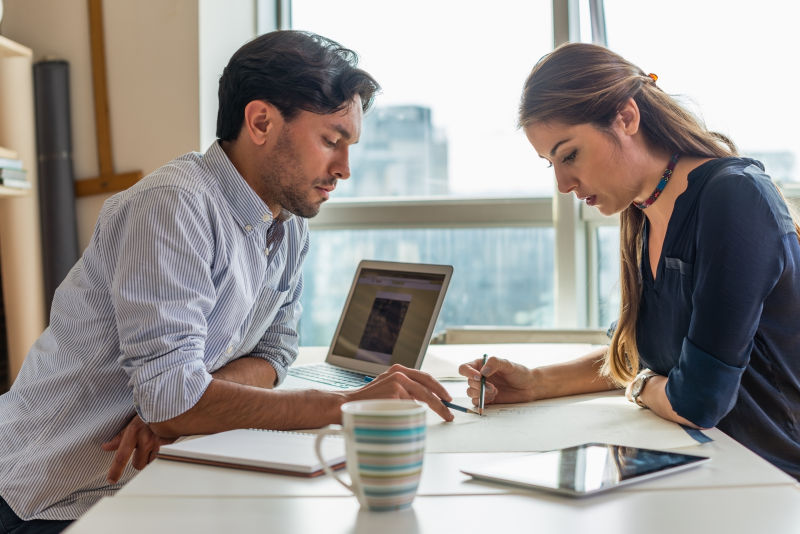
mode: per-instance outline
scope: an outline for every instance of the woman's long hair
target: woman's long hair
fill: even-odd
[[[736,147],[726,136],[707,130],[701,121],[657,86],[656,79],[615,53],[601,46],[582,43],[569,43],[559,47],[538,61],[525,83],[519,111],[519,124],[523,129],[535,124],[555,122],[567,125],[590,124],[613,137],[610,127],[622,105],[632,97],[640,110],[640,129],[649,147],[683,155],[714,158],[736,155]],[[621,385],[629,382],[639,371],[639,355],[636,342],[636,324],[642,288],[641,269],[642,235],[644,216],[641,210],[631,205],[620,214],[620,233],[621,303],[618,322],[607,353],[603,371]]]

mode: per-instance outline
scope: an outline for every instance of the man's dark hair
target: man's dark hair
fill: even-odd
[[[361,97],[363,111],[367,111],[380,87],[371,75],[357,67],[358,55],[334,41],[310,32],[283,30],[264,34],[243,45],[232,57],[224,70],[219,83],[219,105],[216,134],[218,138],[229,141],[237,138],[243,122],[245,105],[254,100],[266,100],[277,108],[285,120],[290,121],[302,110],[323,114],[329,114],[344,109],[357,94]]]

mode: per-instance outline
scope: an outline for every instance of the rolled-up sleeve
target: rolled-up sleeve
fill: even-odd
[[[675,412],[700,427],[705,428],[716,426],[720,419],[732,409],[736,401],[742,375],[746,367],[729,365],[697,347],[687,339],[684,339],[680,358],[677,366],[670,372],[666,388],[666,394]]]
[[[205,211],[196,197],[177,188],[164,187],[147,190],[126,200],[109,220],[104,231],[104,238],[108,244],[111,291],[118,330],[120,349],[119,363],[128,375],[136,411],[145,422],[159,422],[178,416],[193,407],[203,395],[212,379],[203,360],[207,330],[206,319],[214,302],[215,290],[211,275],[210,265],[213,260],[213,231],[204,215]]]

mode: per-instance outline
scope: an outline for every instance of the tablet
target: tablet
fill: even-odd
[[[606,491],[624,485],[664,475],[697,466],[710,460],[710,458],[673,452],[600,443],[588,443],[552,451],[529,454],[483,465],[473,469],[461,469],[463,473],[479,479],[574,496],[586,496]]]

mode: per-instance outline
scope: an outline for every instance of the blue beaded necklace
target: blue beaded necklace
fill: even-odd
[[[680,153],[675,153],[671,158],[668,165],[661,178],[656,188],[649,198],[642,203],[633,202],[635,206],[640,209],[643,210],[653,204],[660,195],[671,177],[674,169],[680,157]]]

